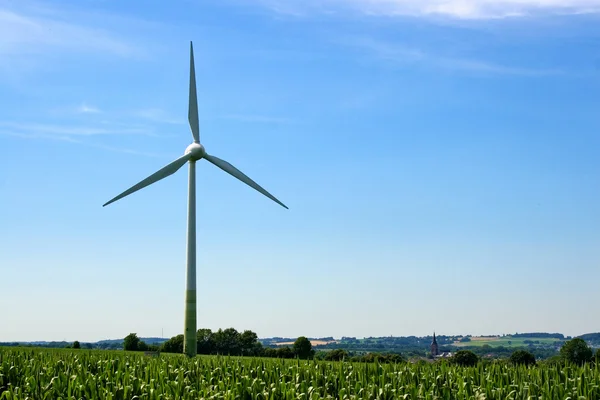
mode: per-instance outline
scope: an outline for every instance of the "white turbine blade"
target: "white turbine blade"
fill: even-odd
[[[190,70],[189,93],[189,101],[188,118],[194,141],[194,142],[199,143],[199,121],[197,99],[195,72],[193,49],[192,41],[190,44]]]
[[[174,173],[182,167],[191,157],[191,153],[188,153],[172,162],[148,177],[138,183],[122,193],[112,199],[103,205],[103,207],[112,203],[147,186],[169,176]]]
[[[214,156],[206,154],[202,157],[221,169],[240,180],[264,195],[282,206],[287,209],[289,208],[281,202],[276,198],[251,179],[242,172],[232,165],[226,161]]]

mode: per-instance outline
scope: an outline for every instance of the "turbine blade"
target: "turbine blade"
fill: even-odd
[[[171,175],[181,168],[191,157],[191,153],[188,153],[172,162],[148,177],[138,183],[122,193],[112,199],[103,205],[103,207],[108,205],[122,198],[158,181]]]
[[[235,177],[244,183],[253,188],[264,195],[277,203],[287,209],[289,208],[281,202],[276,198],[255,182],[235,167],[226,161],[214,156],[206,154],[202,157],[224,171]]]
[[[199,143],[199,121],[197,99],[195,72],[194,60],[193,47],[192,42],[190,42],[190,70],[189,93],[189,101],[188,118],[193,137],[195,143]]]

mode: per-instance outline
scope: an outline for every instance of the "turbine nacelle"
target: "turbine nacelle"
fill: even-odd
[[[206,155],[206,152],[204,147],[202,144],[194,142],[187,147],[184,154],[186,155],[190,154],[191,155],[190,160],[196,161],[202,158]]]

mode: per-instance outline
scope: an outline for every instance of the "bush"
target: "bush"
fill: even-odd
[[[401,363],[406,361],[402,355],[394,353],[386,353],[388,354],[376,353],[371,352],[366,354],[358,356],[353,357],[349,360],[352,362],[377,363],[383,364],[394,363]]]
[[[336,349],[328,352],[323,356],[324,360],[331,361],[339,361],[345,359],[347,359],[349,355],[345,350],[341,349]]]
[[[475,366],[479,360],[479,358],[476,354],[471,351],[467,350],[459,350],[450,358],[450,362],[457,365],[464,366]]]
[[[536,364],[535,356],[531,353],[525,350],[518,350],[513,352],[510,358],[510,362],[515,365],[524,365],[528,366]]]
[[[289,347],[288,346],[284,346],[279,348],[276,350],[276,357],[279,358],[285,358],[289,359],[294,358],[295,354],[293,350]]]
[[[563,365],[565,361],[563,357],[559,355],[555,355],[555,356],[550,357],[540,362],[542,364],[547,367],[554,367],[558,366],[559,367]]]

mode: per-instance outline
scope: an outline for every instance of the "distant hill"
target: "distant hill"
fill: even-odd
[[[598,333],[589,333],[578,336],[580,338],[584,340],[590,344],[591,345],[596,347],[600,347],[600,332],[596,332]]]
[[[487,336],[455,335],[451,336],[437,335],[438,344],[443,351],[452,351],[462,348],[467,348],[482,353],[504,353],[508,354],[517,348],[525,347],[536,352],[536,357],[544,358],[557,352],[562,344],[572,337],[557,333],[537,332],[533,333],[520,333],[498,336]],[[432,338],[431,336],[418,337],[414,336],[388,336],[384,337],[370,337],[358,339],[354,337],[344,337],[337,339],[330,337],[308,337],[317,351],[324,351],[336,349],[358,352],[395,352],[409,355],[424,356],[428,354]],[[18,342],[0,342],[0,346],[23,346],[57,348],[62,348],[72,345],[74,342],[60,341],[20,341]],[[123,339],[104,339],[94,342],[80,342],[81,348],[88,349],[123,350]],[[259,339],[263,346],[276,348],[282,346],[291,346],[297,337],[273,337]],[[600,332],[583,334],[576,337],[584,339],[591,346],[595,348],[600,347]],[[169,338],[152,337],[140,337],[147,345],[160,345]]]
[[[0,346],[29,346],[36,347],[59,348],[63,348],[74,343],[73,342],[61,341],[32,341],[28,342],[24,341],[18,341],[16,342],[0,342]],[[108,339],[95,342],[80,342],[81,348],[92,349],[109,349],[113,350],[122,349],[124,339]],[[139,338],[149,345],[159,345],[168,340],[167,338],[150,337],[144,338]]]
[[[164,342],[168,340],[168,338],[149,337],[145,338],[143,337],[139,339],[141,340],[148,344],[159,344]],[[106,340],[102,340],[97,342],[92,343],[95,344],[116,344],[114,343],[122,344],[124,340],[125,339],[110,339]]]

